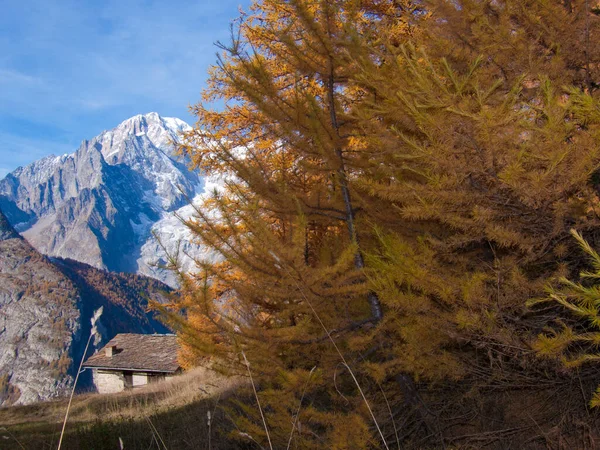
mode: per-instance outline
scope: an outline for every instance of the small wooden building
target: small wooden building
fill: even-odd
[[[171,378],[182,371],[177,361],[178,345],[176,336],[172,334],[138,334],[126,333],[117,335],[102,348],[84,362],[83,367],[91,369],[93,373],[93,383],[99,393],[111,393],[118,392]]]

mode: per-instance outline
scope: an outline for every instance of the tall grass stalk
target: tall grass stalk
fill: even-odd
[[[250,369],[250,365],[243,350],[241,352],[248,372],[255,397],[257,401],[258,407],[260,412],[264,427],[267,437],[270,449],[273,450],[273,447],[271,441],[270,436],[267,425],[256,389]]]
[[[299,418],[300,411],[302,404],[306,391],[308,384],[313,373],[316,368],[316,366],[314,366],[311,370],[308,377],[303,389],[300,400],[299,406],[294,418],[292,429],[289,438],[286,450],[289,450],[290,447],[292,442],[293,435],[295,430],[296,424]]]
[[[1,427],[0,430],[0,431],[4,431],[8,433],[7,434],[15,440],[22,450],[26,450],[22,443],[19,440],[9,429],[5,427]]]
[[[296,279],[291,273],[288,268],[284,266],[285,269],[290,277],[296,285],[300,293],[310,308],[340,357],[344,366],[348,371],[357,387],[364,402],[371,416],[377,430],[382,440],[384,447],[389,450],[386,440],[369,403],[353,371],[350,367],[342,353],[332,337],[329,331],[310,301],[304,292],[304,291]]]
[[[219,393],[216,400],[212,415],[210,409],[207,412],[208,437],[208,450],[212,450],[212,422],[214,418],[215,416],[216,418],[216,412],[221,395],[221,393]]]
[[[394,431],[396,439],[398,450],[401,450],[401,447],[400,440],[397,428],[392,410],[386,394],[382,387],[378,382],[377,384],[382,394],[386,404],[390,417]]]
[[[393,412],[390,404],[386,394],[383,388],[379,382],[376,382],[377,385],[382,394],[388,410],[396,439],[398,450],[401,450],[401,447],[400,440]],[[361,354],[360,356],[363,361],[365,360],[365,359]]]
[[[152,422],[149,417],[146,417],[146,420],[150,426],[154,438],[157,443],[157,445],[160,449],[160,446],[158,440],[160,440],[160,442],[165,450],[168,450],[166,445],[163,440],[158,431]]]
[[[211,450],[212,450],[211,439],[211,419],[212,419],[210,410],[208,410],[207,412],[207,416],[208,436],[208,449]]]
[[[83,354],[81,358],[71,392],[65,415],[63,422],[62,428],[59,441],[57,450],[61,449],[63,439],[73,398],[76,388],[79,376],[82,372],[82,366],[90,344],[93,337],[96,335],[97,331],[95,324],[102,314],[103,310],[102,306],[95,311],[92,317],[91,322],[91,327],[90,334],[87,341]]]

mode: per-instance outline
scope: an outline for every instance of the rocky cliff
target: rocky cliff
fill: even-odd
[[[90,332],[90,319],[94,311],[102,305],[104,312],[99,321],[100,335],[93,342],[97,347],[119,332],[166,332],[165,327],[147,313],[145,295],[160,299],[167,287],[158,281],[135,275],[111,274],[74,261],[50,259],[42,255],[17,234],[0,210],[0,405],[29,403],[63,395],[71,385]]]

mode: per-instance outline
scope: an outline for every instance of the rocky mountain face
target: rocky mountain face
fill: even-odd
[[[186,169],[185,163],[173,156],[174,144],[178,142],[180,132],[190,128],[185,122],[174,118],[164,118],[155,113],[131,117],[112,130],[104,132],[89,141],[84,141],[75,153],[61,156],[49,156],[8,174],[0,183],[0,205],[12,225],[41,253],[51,256],[74,259],[104,270],[146,274],[175,286],[176,282],[174,275],[154,266],[160,261],[162,250],[153,237],[157,234],[169,250],[173,250],[178,240],[186,235],[186,228],[172,215],[177,212],[185,216],[191,213],[187,201],[202,195],[205,179]],[[201,253],[201,248],[191,248],[188,240],[188,251]]]
[[[161,333],[166,331],[164,326],[147,313],[145,296],[161,299],[168,287],[158,281],[137,275],[112,274],[81,263],[68,260],[50,259],[40,254],[15,232],[0,210],[0,405],[27,404],[65,394],[71,386],[91,329],[90,318],[101,305],[104,311],[97,324],[100,334],[94,337],[92,345],[96,348],[120,332]]]
[[[3,215],[0,210],[0,242],[3,241],[15,238],[19,238],[18,234],[9,223],[4,214]]]

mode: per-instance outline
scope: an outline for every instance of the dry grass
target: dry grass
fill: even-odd
[[[243,383],[242,379],[226,378],[206,368],[197,368],[170,380],[115,394],[81,394],[74,397],[67,427],[67,440],[63,448],[81,448],[83,444],[81,440],[92,436],[108,434],[115,439],[131,430],[137,430],[135,436],[123,437],[131,441],[140,442],[139,449],[148,447],[144,440],[153,439],[154,433],[148,426],[149,420],[160,428],[160,424],[167,427],[165,433],[173,429],[173,424],[166,426],[172,420],[176,421],[186,428],[185,432],[207,434],[206,414],[208,410],[213,410],[218,398],[230,392]],[[4,429],[0,429],[0,448],[21,448],[17,440],[23,443],[25,448],[46,449],[55,449],[68,400],[68,398],[31,405],[0,408],[0,423]],[[196,429],[192,430],[185,424],[193,415]],[[131,443],[125,448],[138,448]]]
[[[198,400],[211,397],[234,388],[242,383],[242,379],[226,378],[206,368],[198,367],[173,379],[114,394],[100,394],[92,393],[76,395],[74,398],[69,419],[70,423],[127,418],[138,419],[174,408],[181,407]],[[62,422],[68,399],[61,399],[31,405],[0,408],[0,422],[4,427],[31,421]]]
[[[167,381],[148,385],[137,389],[116,394],[102,396],[98,395],[90,396],[81,406],[85,421],[92,419],[89,415],[104,418],[131,418],[135,419],[171,409],[185,406],[192,402],[216,396],[223,392],[231,390],[242,383],[242,379],[226,378],[208,369],[200,367]]]

